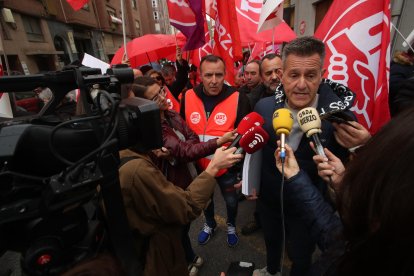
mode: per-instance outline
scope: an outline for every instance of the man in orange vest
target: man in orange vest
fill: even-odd
[[[221,57],[210,55],[203,57],[200,63],[200,75],[202,83],[193,89],[188,90],[182,98],[181,109],[181,114],[187,123],[194,132],[199,135],[201,141],[206,141],[221,136],[225,133],[232,130],[237,126],[241,119],[251,111],[250,105],[246,95],[240,93],[230,86],[224,84],[224,80],[226,72],[224,62]],[[238,237],[236,232],[235,223],[238,205],[238,195],[233,185],[239,181],[237,177],[238,173],[237,169],[232,169],[228,170],[222,170],[215,176],[220,187],[222,195],[225,201],[227,210],[227,242],[230,247],[235,247],[238,243]],[[203,245],[207,243],[213,234],[217,225],[214,216],[214,203],[213,199],[204,212],[206,222],[198,237],[199,244]],[[210,161],[211,156],[197,160],[200,171],[204,169]]]

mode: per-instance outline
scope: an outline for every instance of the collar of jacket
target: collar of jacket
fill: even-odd
[[[357,95],[347,87],[341,84],[328,79],[323,79],[321,84],[318,90],[319,97],[317,107],[318,112],[326,116],[333,113],[342,112],[350,109],[352,106]],[[283,85],[281,84],[276,88],[275,95],[275,99],[276,105],[284,105],[286,97],[284,93]]]
[[[229,96],[236,91],[236,89],[232,87],[225,84],[223,84],[223,86],[222,90],[219,95],[217,100],[217,104],[224,100],[225,99]],[[204,88],[202,83],[198,85],[194,90],[197,96],[200,98],[202,97],[203,89]]]

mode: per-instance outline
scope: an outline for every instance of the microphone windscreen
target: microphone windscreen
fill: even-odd
[[[315,108],[310,107],[302,109],[298,112],[297,117],[298,122],[300,127],[305,134],[306,132],[306,136],[309,137],[314,134],[316,133],[320,133],[321,131],[321,121],[318,112]]]
[[[260,125],[260,126],[264,124],[264,120],[262,116],[256,112],[252,112],[248,114],[240,121],[240,122],[237,128],[237,133],[241,135],[244,135],[248,130],[254,126]]]
[[[269,139],[269,136],[267,132],[260,126],[254,126],[252,130],[247,132],[241,139],[239,143],[240,147],[247,153],[252,154],[265,146]]]
[[[275,131],[277,135],[279,135],[283,134],[288,135],[290,132],[293,126],[293,116],[289,109],[285,108],[283,108],[276,110],[273,114],[273,119],[272,124],[273,122],[273,128]]]

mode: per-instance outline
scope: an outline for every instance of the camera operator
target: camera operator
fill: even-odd
[[[211,197],[217,182],[214,176],[221,169],[230,167],[242,159],[242,154],[233,154],[236,148],[227,149],[221,148],[217,149],[212,160],[204,172],[202,173],[184,190],[169,182],[158,167],[150,160],[149,153],[143,152],[138,146],[129,149],[120,151],[121,162],[127,158],[132,158],[119,168],[120,183],[127,215],[141,258],[145,264],[144,275],[188,275],[188,269],[184,251],[181,243],[182,227],[199,216]]]

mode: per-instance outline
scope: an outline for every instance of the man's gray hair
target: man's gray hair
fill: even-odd
[[[282,53],[282,58],[284,66],[287,58],[291,54],[303,57],[307,57],[316,54],[320,55],[321,61],[321,67],[323,67],[325,56],[325,47],[324,43],[320,40],[314,37],[310,36],[304,36],[293,40],[284,46]]]

